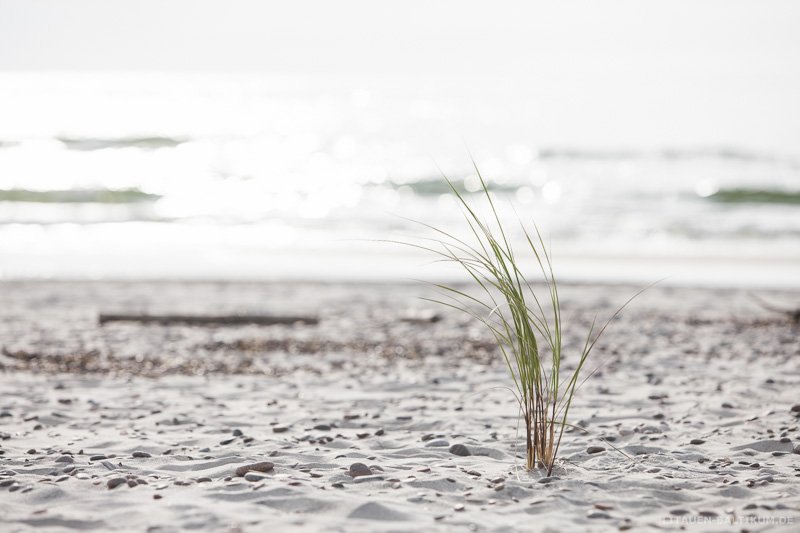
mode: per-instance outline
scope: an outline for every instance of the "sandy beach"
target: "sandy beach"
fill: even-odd
[[[4,531],[61,530],[204,531],[596,531],[657,529],[795,531],[800,521],[800,328],[789,317],[761,308],[748,291],[654,287],[617,318],[592,357],[590,367],[598,371],[578,392],[570,418],[577,427],[566,430],[554,477],[524,470],[524,440],[505,367],[486,332],[468,318],[417,299],[427,293],[422,285],[203,283],[11,282],[1,284],[0,333],[0,528]],[[240,315],[246,313],[315,317],[318,324],[215,326],[97,323],[100,312]],[[607,317],[636,287],[573,285],[562,288],[567,348],[575,348],[596,311]],[[789,307],[800,303],[800,292],[760,292],[758,296]]]

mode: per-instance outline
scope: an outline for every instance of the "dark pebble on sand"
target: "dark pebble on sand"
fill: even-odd
[[[107,485],[108,489],[113,489],[120,485],[124,484],[128,481],[124,478],[119,477],[117,478],[113,478],[109,480],[108,479]]]
[[[244,475],[244,479],[248,481],[255,482],[261,481],[267,478],[268,477],[264,474],[257,472],[248,472]]]
[[[472,454],[469,450],[465,445],[461,444],[455,444],[449,447],[449,453],[459,456],[469,456]]]
[[[25,453],[32,455],[37,453],[35,449],[30,449]]]
[[[791,407],[791,412],[798,413],[800,413],[800,404],[796,404]]]
[[[157,493],[153,495],[153,499],[160,500],[158,499],[162,499],[163,496],[162,495]]]
[[[331,426],[327,424],[319,424],[313,427],[314,430],[323,431],[329,431],[331,430]]]
[[[219,445],[227,445],[232,443],[237,439],[233,438],[228,438],[230,439],[227,439],[220,441]]]
[[[383,428],[379,428],[375,433],[376,436],[382,436],[386,433],[385,432]]]
[[[288,427],[284,426],[275,426],[272,428],[273,432],[274,433],[283,433],[288,431]]]
[[[238,437],[243,436],[243,432],[239,429],[235,429],[232,433],[232,434],[234,437]]]
[[[609,514],[601,511],[592,511],[588,513],[587,514],[587,518],[594,519],[609,519],[612,517]]]
[[[547,484],[555,482],[561,479],[557,476],[549,476],[551,477],[546,477],[538,480],[538,483],[545,484]]]
[[[368,476],[372,475],[372,472],[368,466],[362,463],[353,463],[349,468],[349,473],[353,478],[361,476]]]
[[[148,458],[153,457],[149,453],[141,451],[136,451],[131,455],[135,458]]]
[[[706,441],[702,439],[692,439],[690,442],[690,444],[695,445],[700,445],[705,443]]]
[[[65,455],[63,455],[56,459],[55,462],[62,463],[70,463],[74,462],[74,460],[71,456]]]
[[[605,448],[600,446],[591,446],[587,448],[587,453],[590,454],[595,454],[600,453],[605,451]]]
[[[242,477],[248,472],[252,471],[259,472],[267,472],[273,470],[274,464],[270,462],[258,462],[260,463],[255,463],[238,467],[235,472],[236,476]]]
[[[107,456],[105,455],[93,455],[95,456],[91,456],[89,460],[92,461],[101,461],[107,459]]]

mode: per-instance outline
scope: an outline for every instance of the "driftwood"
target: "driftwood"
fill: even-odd
[[[256,315],[191,315],[169,314],[160,315],[142,314],[128,314],[100,313],[98,317],[99,324],[103,325],[110,322],[130,322],[164,324],[209,325],[276,325],[301,323],[311,325],[318,324],[318,318],[306,316],[278,316]]]

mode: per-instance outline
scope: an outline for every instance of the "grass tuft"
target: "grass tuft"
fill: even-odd
[[[461,190],[445,177],[446,183],[462,209],[470,235],[468,242],[427,224],[422,225],[436,232],[437,236],[424,245],[404,243],[437,254],[441,260],[454,262],[461,266],[480,289],[477,296],[444,284],[433,284],[440,291],[442,299],[429,298],[425,299],[466,313],[484,325],[492,334],[501,352],[513,382],[515,395],[525,422],[526,434],[526,469],[531,470],[540,465],[551,476],[574,397],[583,381],[579,381],[593,348],[608,326],[630,302],[644,290],[638,292],[626,302],[600,327],[594,319],[588,332],[575,369],[570,373],[562,373],[563,345],[561,306],[550,254],[537,227],[531,233],[520,223],[527,250],[534,258],[544,279],[546,297],[540,297],[521,269],[486,183],[476,167],[482,187],[482,196],[488,205],[489,216],[484,220],[465,198]]]

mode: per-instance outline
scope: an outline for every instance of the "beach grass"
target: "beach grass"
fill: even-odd
[[[550,252],[539,230],[535,225],[530,232],[520,220],[525,251],[533,257],[543,279],[544,289],[537,290],[523,271],[520,260],[509,239],[508,226],[504,226],[490,190],[476,166],[482,189],[479,193],[488,206],[488,217],[482,218],[460,189],[444,178],[463,212],[469,237],[462,239],[428,224],[421,224],[436,232],[437,237],[415,246],[437,254],[440,259],[458,264],[480,288],[476,295],[446,284],[434,284],[443,298],[424,298],[466,313],[484,325],[492,334],[507,366],[526,429],[526,469],[531,470],[541,466],[551,476],[575,394],[588,376],[582,380],[589,357],[606,328],[641,291],[630,298],[601,326],[593,319],[571,372],[562,372],[562,364],[565,360],[561,304]]]

